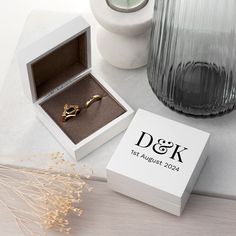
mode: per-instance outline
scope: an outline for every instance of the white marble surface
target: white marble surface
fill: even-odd
[[[161,104],[156,98],[148,84],[145,68],[134,70],[120,70],[113,67],[103,61],[98,52],[93,39],[92,45],[93,69],[101,76],[135,109],[140,107],[164,116],[207,131],[212,133],[212,139],[209,158],[197,184],[195,187],[195,192],[216,196],[223,196],[229,198],[236,198],[236,158],[234,144],[236,140],[236,111],[225,116],[212,119],[199,119],[191,118],[181,115],[170,110]],[[15,59],[13,59],[6,76],[0,95],[0,109],[1,113],[0,124],[0,161],[3,163],[40,168],[46,167],[49,154],[57,151],[64,152],[64,150],[38,120],[35,116],[32,108],[32,104],[25,98],[21,86]],[[109,142],[82,160],[79,164],[88,164],[94,171],[94,176],[98,177],[105,178],[105,167],[108,162],[122,135],[120,135]],[[93,35],[96,33],[97,24],[94,19],[87,5],[82,13],[92,25]],[[40,27],[40,21],[34,21],[38,24],[34,27],[38,33],[43,31],[45,27]],[[17,25],[17,18],[14,23]],[[66,158],[70,158],[66,153]]]

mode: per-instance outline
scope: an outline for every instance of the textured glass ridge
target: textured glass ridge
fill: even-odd
[[[154,14],[151,37],[148,67],[148,76],[150,85],[157,96],[163,103],[178,111],[193,115],[202,116],[216,115],[234,109],[236,100],[235,93],[236,86],[235,82],[236,66],[236,41],[235,37],[236,23],[235,13],[236,11],[236,0],[156,0]]]

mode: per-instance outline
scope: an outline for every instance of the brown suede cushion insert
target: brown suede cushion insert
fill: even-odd
[[[42,107],[57,124],[72,141],[75,145],[81,141],[121,115],[126,112],[126,111],[97,81],[92,75],[88,75],[60,93],[41,104]],[[94,103],[87,109],[80,112],[80,114],[64,123],[61,121],[61,117],[63,109],[65,103],[70,104],[77,104],[83,106],[92,96],[97,94],[103,96],[102,100]]]

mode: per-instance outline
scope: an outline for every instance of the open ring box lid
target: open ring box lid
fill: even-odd
[[[38,40],[18,52],[18,60],[24,91],[34,104],[35,109],[38,116],[43,123],[65,148],[68,152],[78,160],[94,150],[127,128],[132,118],[133,111],[125,101],[103,80],[96,75],[91,70],[91,54],[90,25],[81,17],[77,17]],[[81,107],[94,95],[98,95],[102,96],[102,100],[92,104],[88,109],[84,109],[75,117],[63,123],[61,119],[64,106],[66,104],[78,105]]]

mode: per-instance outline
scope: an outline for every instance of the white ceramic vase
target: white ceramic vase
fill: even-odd
[[[97,45],[100,52],[104,59],[109,63],[116,67],[123,69],[133,69],[141,67],[146,65],[148,56],[149,46],[150,31],[153,14],[154,4],[154,0],[150,0],[145,7],[135,12],[129,13],[119,12],[114,10],[108,6],[106,0],[90,0],[91,9],[95,17],[102,27],[98,30],[97,37]]]

